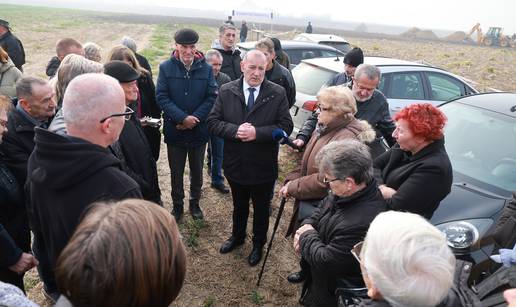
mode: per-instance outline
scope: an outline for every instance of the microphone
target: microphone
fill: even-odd
[[[273,140],[280,143],[281,144],[285,144],[294,149],[299,150],[300,150],[300,147],[293,143],[293,141],[289,139],[289,138],[285,131],[279,128],[277,128],[273,130],[272,135]]]

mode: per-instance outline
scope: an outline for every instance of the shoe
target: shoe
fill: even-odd
[[[60,296],[60,293],[56,292],[48,292],[46,288],[44,286],[42,290],[44,296],[47,300],[51,301],[52,305],[53,305],[56,303]]]
[[[222,254],[228,253],[230,252],[238,246],[242,245],[244,243],[244,239],[237,239],[232,236],[221,245],[220,252]]]
[[[177,223],[179,223],[183,215],[184,210],[183,209],[183,205],[178,205],[173,207],[172,214],[175,218]]]
[[[254,266],[259,263],[262,257],[262,252],[263,248],[260,246],[254,246],[251,253],[248,258],[248,262],[250,266]]]
[[[223,183],[217,184],[213,184],[212,182],[211,187],[213,188],[224,194],[228,194],[230,191]]]
[[[293,283],[300,283],[304,281],[306,276],[305,275],[304,271],[300,270],[302,271],[295,272],[287,276],[287,278],[288,282]]]
[[[189,209],[190,213],[193,218],[193,219],[198,220],[202,220],[204,217],[200,207],[199,208],[199,204],[191,204],[189,207]]]

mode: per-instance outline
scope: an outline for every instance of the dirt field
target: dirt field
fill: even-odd
[[[255,287],[260,265],[251,269],[247,264],[247,256],[251,250],[250,237],[246,244],[230,254],[222,255],[218,252],[220,245],[230,234],[232,205],[230,196],[218,193],[209,187],[209,178],[205,173],[205,178],[201,204],[206,216],[205,223],[196,223],[186,214],[181,229],[188,252],[188,268],[186,282],[179,297],[171,306],[296,306],[299,286],[289,284],[284,277],[297,268],[298,257],[294,254],[290,239],[283,238],[291,214],[291,202],[287,205],[260,288]],[[132,19],[126,15],[122,18],[104,13],[99,13],[0,5],[1,17],[11,21],[16,35],[23,41],[29,62],[24,66],[26,74],[44,77],[45,66],[54,53],[55,42],[60,38],[73,37],[83,42],[92,41],[103,47],[104,55],[126,35],[133,37],[152,63],[155,77],[157,75],[157,64],[169,54],[170,43],[174,30],[185,25],[173,22],[186,22],[182,19],[175,21],[173,17],[167,19],[167,23],[152,23],[140,15]],[[363,48],[366,55],[379,55],[411,60],[423,60],[452,71],[474,81],[483,89],[491,87],[503,90],[516,91],[514,76],[516,57],[516,50],[470,46],[435,42],[377,39],[349,36],[350,42]],[[170,209],[170,175],[164,144],[158,165],[160,182],[165,206]],[[41,285],[34,270],[25,277],[29,297],[42,306],[49,306],[41,294]],[[280,158],[281,178],[294,167],[300,155],[283,147]],[[192,24],[201,35],[200,50],[206,50],[217,33],[213,25]],[[275,209],[271,218],[271,230],[277,212],[278,200],[274,199],[273,205]]]

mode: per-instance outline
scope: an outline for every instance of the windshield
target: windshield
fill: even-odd
[[[330,46],[335,48],[339,50],[345,54],[352,49],[349,43],[344,42],[340,42],[324,41],[319,43]]]
[[[440,107],[449,119],[445,131],[446,149],[451,161],[454,170],[477,180],[508,191],[516,190],[516,141],[516,119],[502,114],[458,103],[453,102]]]
[[[295,82],[296,87],[296,91],[309,95],[316,95],[323,85],[327,83],[336,73],[332,71],[327,70],[320,67],[308,64],[302,62],[292,70],[292,74]]]

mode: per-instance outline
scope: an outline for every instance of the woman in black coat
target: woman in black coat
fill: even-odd
[[[380,171],[381,181],[379,188],[387,203],[388,208],[392,210],[403,211],[419,214],[426,218],[430,219],[440,203],[450,192],[453,178],[452,167],[444,146],[444,138],[443,131],[446,121],[445,115],[438,109],[432,105],[428,104],[414,104],[404,108],[395,115],[396,127],[393,136],[397,142],[392,148],[375,159],[374,168]]]
[[[364,286],[359,265],[352,256],[351,251],[354,245],[363,239],[371,222],[377,214],[385,210],[385,203],[375,181],[372,176],[372,161],[368,146],[356,140],[349,139],[341,141],[331,142],[322,149],[317,156],[320,174],[328,185],[331,192],[311,216],[304,221],[302,226],[298,229],[294,238],[294,249],[301,254],[303,268],[309,273],[305,280],[300,300],[306,306],[337,306],[337,299],[335,293],[339,280],[344,279],[350,284],[357,287]]]
[[[133,109],[138,119],[145,117],[150,117],[160,119],[161,117],[161,111],[157,105],[155,93],[156,93],[154,81],[149,71],[141,67],[133,52],[128,47],[120,45],[113,48],[108,56],[107,61],[118,60],[124,61],[131,65],[136,70],[140,73],[140,77],[137,81],[139,92],[138,102]],[[157,161],[159,157],[161,138],[159,127],[152,127],[144,124],[142,127],[150,146],[153,157]]]

